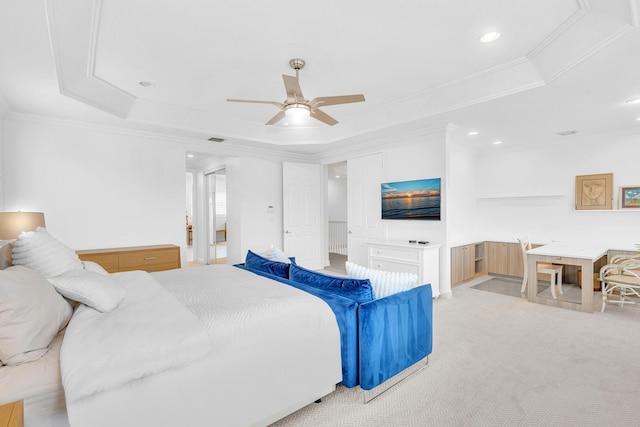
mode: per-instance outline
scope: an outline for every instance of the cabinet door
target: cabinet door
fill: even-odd
[[[464,280],[469,280],[475,276],[475,245],[465,245],[463,248],[463,260]]]
[[[508,243],[508,269],[507,274],[511,276],[518,277],[523,277],[524,273],[524,261],[521,248],[519,243]]]
[[[488,273],[506,275],[508,274],[509,256],[509,248],[507,243],[503,242],[487,242],[487,253],[488,257],[487,268]]]
[[[456,284],[464,281],[464,249],[463,245],[458,247],[451,247],[451,283]]]
[[[451,281],[453,285],[470,279],[475,276],[475,245],[463,245],[465,246],[453,247],[451,250]]]

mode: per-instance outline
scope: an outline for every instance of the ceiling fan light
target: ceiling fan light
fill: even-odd
[[[290,104],[285,107],[285,113],[291,124],[301,124],[305,122],[310,115],[310,109],[307,105],[303,104]]]

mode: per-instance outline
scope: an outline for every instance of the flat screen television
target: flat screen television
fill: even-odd
[[[382,208],[382,220],[440,220],[441,204],[440,178],[433,178],[427,179],[407,181],[382,183],[381,186]]]

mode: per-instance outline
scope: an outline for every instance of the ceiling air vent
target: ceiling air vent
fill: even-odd
[[[208,139],[209,141],[216,142],[222,142],[226,140],[222,138],[212,137]]]

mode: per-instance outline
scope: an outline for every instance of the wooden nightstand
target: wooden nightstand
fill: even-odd
[[[24,427],[23,401],[22,400],[3,405],[0,406],[0,427]]]
[[[88,250],[81,250],[76,252],[82,261],[92,261],[98,263],[109,273],[134,270],[155,271],[160,271],[179,268],[181,267],[180,258],[180,247],[173,245],[157,245],[153,246],[146,246]]]

